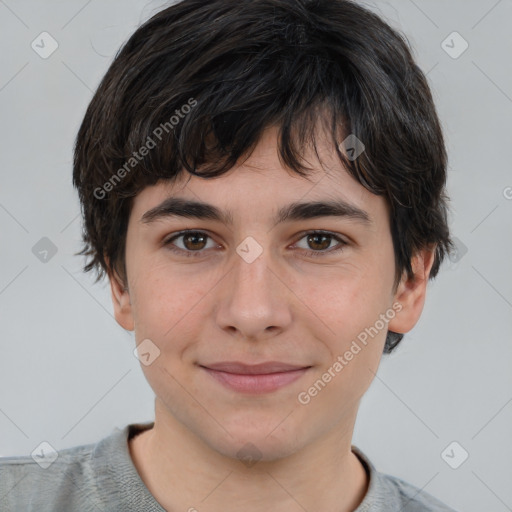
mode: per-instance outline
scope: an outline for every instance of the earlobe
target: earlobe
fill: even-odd
[[[429,277],[431,268],[434,262],[435,252],[435,247],[421,250],[412,257],[411,262],[412,269],[414,274],[414,278],[408,278],[405,273],[400,283],[394,296],[393,302],[399,302],[402,308],[388,324],[388,329],[393,332],[402,333],[409,332],[417,323],[421,315],[424,305]]]
[[[132,331],[134,330],[134,326],[130,296],[128,288],[124,286],[122,279],[116,273],[113,276],[109,271],[108,275],[111,288],[111,295],[114,311],[114,315],[116,320],[125,330]]]

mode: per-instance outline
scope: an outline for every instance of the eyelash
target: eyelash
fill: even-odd
[[[204,235],[209,239],[213,238],[204,232],[193,230],[185,230],[174,235],[163,242],[163,246],[167,246],[170,251],[180,255],[184,255],[187,257],[199,257],[204,255],[204,250],[191,251],[178,248],[172,245],[172,242],[181,237],[192,234]],[[336,249],[317,251],[305,251],[306,256],[319,257],[329,254],[328,255],[336,254],[342,251],[348,243],[342,239],[340,237],[329,232],[318,230],[315,230],[301,233],[302,236],[298,239],[296,243],[298,242],[307,236],[312,235],[325,235],[335,240],[340,243],[340,247]]]

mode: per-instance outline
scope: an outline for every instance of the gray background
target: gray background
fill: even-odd
[[[365,2],[408,36],[422,70],[427,71],[446,135],[450,159],[449,192],[451,199],[450,225],[460,251],[444,264],[436,280],[430,283],[423,316],[395,354],[384,358],[376,378],[361,405],[353,443],[363,449],[379,470],[405,479],[464,512],[512,510],[512,345],[511,341],[512,319],[512,143],[511,0],[457,1],[396,0]],[[0,0],[0,33],[2,56],[0,71],[0,337],[0,456],[28,454],[44,439],[57,449],[96,441],[129,422],[153,420],[153,395],[133,354],[134,338],[114,321],[108,283],[92,285],[92,277],[81,273],[82,260],[72,254],[79,249],[81,223],[77,196],[71,184],[72,145],[87,104],[119,45],[165,2],[76,0]],[[48,31],[60,46],[48,59],[42,59],[30,46],[42,31]],[[469,453],[469,458],[457,469],[450,468],[440,454],[455,440]],[[456,59],[447,54],[441,43],[455,30],[469,43],[469,48]],[[32,250],[44,236],[51,240],[58,252],[43,263]],[[452,53],[462,48],[460,39],[447,39]]]

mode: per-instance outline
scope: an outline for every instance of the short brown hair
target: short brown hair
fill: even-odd
[[[272,125],[280,126],[280,161],[303,177],[308,170],[301,162],[301,148],[314,139],[314,119],[320,108],[328,113],[334,147],[345,168],[357,181],[374,194],[383,195],[390,207],[390,224],[395,256],[395,288],[404,272],[412,278],[411,258],[418,250],[435,245],[435,257],[429,278],[435,277],[443,259],[452,246],[447,223],[447,200],[445,193],[447,158],[442,132],[426,77],[414,61],[405,38],[372,12],[349,0],[184,0],[161,11],[139,27],[120,50],[94,94],[77,135],[74,156],[73,183],[78,190],[84,222],[82,251],[75,253],[89,257],[83,271],[97,270],[97,281],[115,271],[126,282],[125,253],[126,232],[133,199],[141,190],[162,180],[175,180],[184,170],[202,177],[215,177],[227,171],[256,146],[264,130]],[[364,143],[365,151],[353,160],[338,148],[341,125],[346,135],[353,134]],[[388,354],[398,344],[404,334],[388,332],[385,349]],[[141,148],[151,146],[150,139],[156,144],[142,154]]]

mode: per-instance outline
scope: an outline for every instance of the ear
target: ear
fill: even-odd
[[[111,294],[114,311],[114,315],[116,320],[125,330],[132,331],[134,330],[134,324],[130,296],[127,286],[126,289],[122,280],[117,273],[117,272],[112,275],[109,271],[108,273],[111,289]],[[107,264],[108,266],[108,259],[106,258]]]
[[[421,250],[412,257],[411,262],[411,266],[414,274],[414,278],[408,279],[405,274],[398,286],[393,302],[399,302],[403,307],[388,324],[388,330],[398,333],[405,333],[410,331],[416,324],[419,319],[423,309],[425,300],[429,274],[434,261],[435,251],[435,244],[434,246]]]

